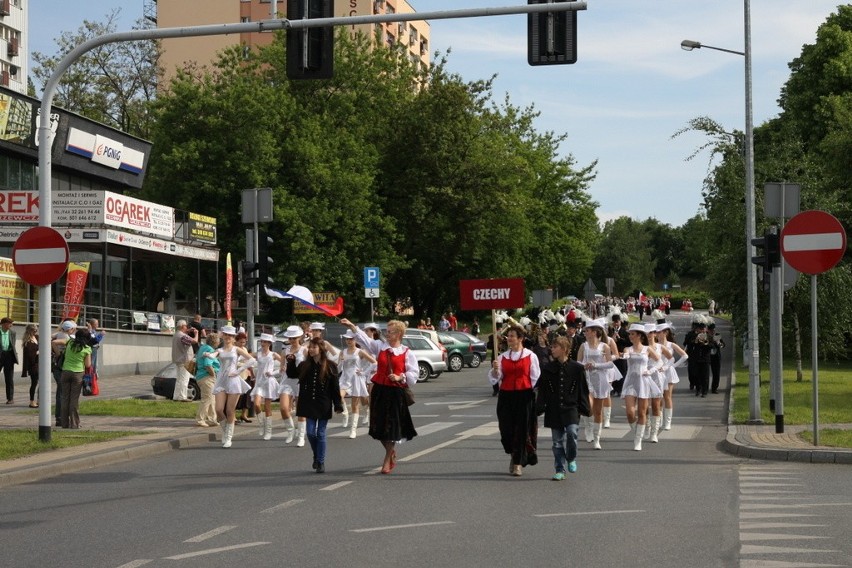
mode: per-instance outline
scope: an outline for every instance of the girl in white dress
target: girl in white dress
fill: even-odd
[[[648,361],[650,377],[656,387],[655,392],[651,399],[650,411],[651,415],[650,424],[650,428],[646,432],[645,438],[654,443],[658,443],[658,434],[661,426],[662,420],[661,414],[663,394],[665,390],[665,374],[663,370],[664,361],[671,356],[671,352],[656,342],[656,338],[657,324],[646,324],[645,327],[649,345],[649,349],[653,349],[658,354],[658,361]],[[655,393],[658,388],[659,394]]]
[[[341,374],[340,379],[341,399],[348,393],[351,398],[352,411],[351,417],[344,412],[344,428],[349,427],[349,438],[354,439],[357,435],[357,430],[361,407],[365,408],[365,414],[369,416],[369,395],[366,382],[367,372],[377,361],[372,355],[357,346],[355,339],[357,335],[352,330],[348,330],[342,337],[346,340],[346,347],[340,352],[338,364]]]
[[[278,390],[280,410],[287,436],[284,442],[288,444],[292,442],[297,432],[293,419],[293,409],[299,393],[298,379],[292,379],[283,374],[282,375]],[[307,353],[301,343],[304,336],[303,330],[298,325],[291,325],[285,331],[284,336],[289,340],[289,344],[285,346],[281,354],[285,360],[292,359],[297,367],[304,359]]]
[[[256,361],[248,351],[235,345],[236,328],[227,324],[220,331],[224,343],[217,351],[220,364],[220,369],[213,389],[217,417],[223,428],[223,448],[231,447],[236,417],[235,410],[236,405],[241,395],[251,390],[251,386],[241,377],[241,373],[255,365]]]
[[[688,359],[687,353],[678,345],[673,341],[672,326],[669,322],[658,325],[657,330],[658,342],[670,351],[670,357],[665,358],[663,370],[665,376],[665,380],[663,394],[663,409],[662,413],[663,417],[663,430],[671,430],[671,424],[673,412],[673,393],[674,387],[679,381],[679,377],[676,369],[686,363]],[[677,361],[673,358],[676,353],[678,357]]]
[[[272,335],[264,333],[260,337],[260,350],[256,353],[257,365],[255,372],[255,386],[251,394],[253,399],[259,427],[259,434],[266,442],[272,438],[272,401],[279,397],[278,391],[279,387],[278,379],[281,369],[282,357],[278,354],[270,351],[275,339]]]
[[[628,336],[632,345],[626,349],[623,356],[626,360],[628,365],[627,371],[622,389],[622,396],[625,400],[626,408],[626,417],[631,429],[634,433],[634,450],[640,451],[646,423],[646,417],[650,399],[655,395],[662,393],[650,377],[650,372],[648,368],[649,360],[655,363],[659,361],[659,356],[655,349],[648,349],[648,341],[644,325],[633,323],[628,330]]]
[[[609,371],[614,368],[611,349],[608,343],[602,340],[606,337],[605,328],[605,322],[601,320],[591,320],[586,323],[584,330],[586,340],[579,348],[577,359],[585,368],[591,402],[592,416],[589,420],[593,421],[590,429],[587,421],[586,434],[586,442],[594,442],[594,449],[601,449],[600,440],[603,418],[604,401],[609,400],[611,389],[611,383],[614,377]]]

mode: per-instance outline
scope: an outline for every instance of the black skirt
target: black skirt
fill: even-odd
[[[390,441],[396,442],[413,439],[417,434],[412,421],[411,415],[403,397],[403,389],[396,387],[390,387],[374,383],[370,395],[369,435],[374,439],[385,442]]]
[[[535,396],[533,389],[514,391],[503,390],[499,392],[497,404],[497,413],[501,442],[506,453],[511,455],[514,463],[524,466],[537,464],[537,431],[538,423],[534,408]]]

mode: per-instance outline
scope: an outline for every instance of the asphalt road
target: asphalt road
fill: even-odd
[[[417,387],[413,415],[420,436],[399,448],[399,464],[391,475],[377,475],[383,451],[362,429],[357,439],[350,441],[339,427],[331,429],[326,475],[311,471],[311,449],[285,445],[280,428],[271,442],[261,441],[253,428],[242,426],[232,448],[224,451],[218,443],[0,490],[0,525],[4,566],[134,567],[145,566],[216,567],[297,565],[307,567],[582,566],[586,568],[625,566],[731,567],[848,566],[852,557],[852,543],[846,529],[852,520],[849,466],[748,461],[724,454],[716,448],[725,435],[726,396],[721,394],[702,399],[691,396],[684,380],[676,391],[673,429],[634,453],[619,399],[615,401],[612,428],[604,432],[602,452],[581,441],[578,471],[563,482],[549,481],[553,472],[548,430],[540,429],[538,466],[525,468],[522,478],[512,478],[498,439],[494,406],[484,368],[446,374]]]

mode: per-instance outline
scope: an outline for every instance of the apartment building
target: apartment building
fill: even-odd
[[[258,21],[271,18],[271,0],[156,0],[156,25],[161,28]],[[228,47],[240,44],[246,50],[269,44],[273,39],[273,33],[253,33],[249,34],[187,38],[162,39],[162,52],[160,62],[164,69],[164,82],[168,81],[177,69],[190,62],[200,66],[208,66],[215,60],[217,53]],[[366,24],[352,27],[352,34],[363,33],[372,37],[378,28],[382,42],[390,46],[400,43],[406,46],[410,59],[424,66],[428,66],[430,62],[430,25],[424,21],[398,23]],[[377,14],[414,13],[415,9],[405,0],[335,0],[335,16],[360,16]],[[286,14],[286,0],[277,0],[276,7],[280,16]]]
[[[28,0],[0,0],[0,86],[6,87],[19,93],[26,94],[28,70],[27,58],[28,14],[27,6]]]

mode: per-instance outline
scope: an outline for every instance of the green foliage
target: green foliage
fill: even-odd
[[[110,431],[66,430],[52,429],[51,442],[43,442],[39,440],[39,432],[35,429],[25,429],[15,430],[5,429],[0,431],[0,460],[8,460],[52,450],[111,440],[116,438],[139,434],[139,432]]]

